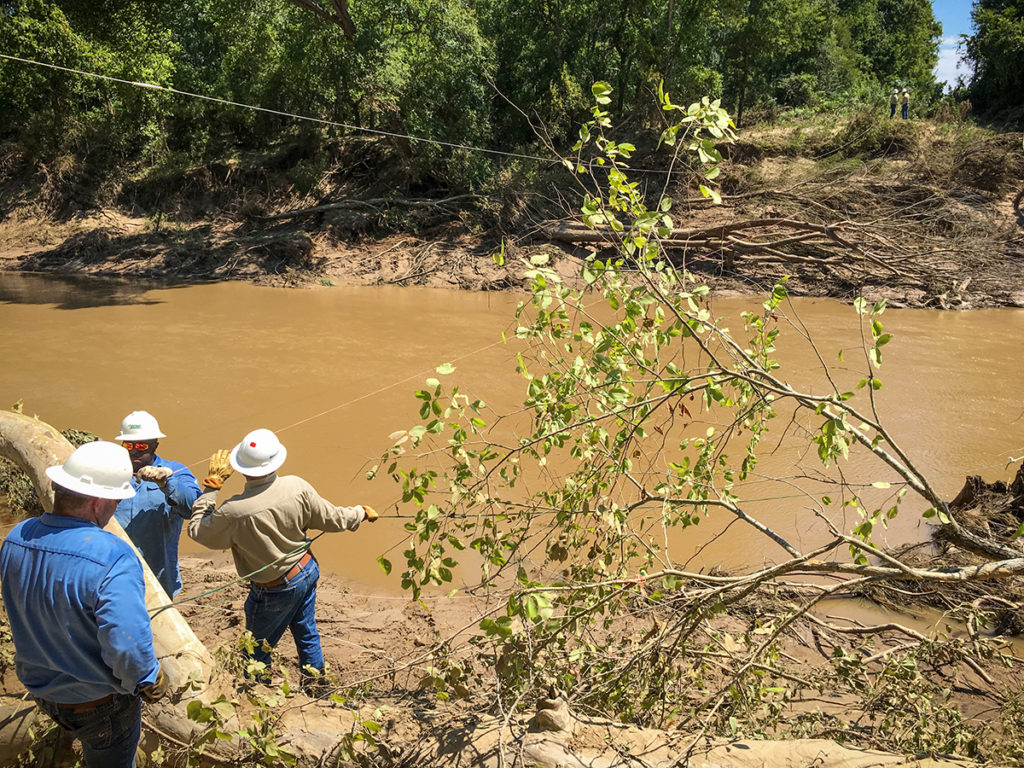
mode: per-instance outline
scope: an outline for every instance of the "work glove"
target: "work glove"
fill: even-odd
[[[156,679],[154,683],[146,687],[141,689],[140,693],[147,701],[152,702],[156,701],[161,698],[166,694],[168,686],[167,679],[161,666],[159,667]]]
[[[209,464],[208,476],[203,481],[203,486],[209,490],[217,490],[221,489],[224,482],[233,474],[233,470],[230,465],[229,460],[229,451],[221,449],[215,452],[211,457]]]
[[[368,522],[372,523],[376,521],[379,516],[377,512],[371,507],[366,505],[361,505],[364,511],[365,519]]]
[[[152,481],[162,488],[166,485],[168,478],[173,474],[173,470],[169,467],[160,467],[151,465],[147,465],[140,468],[136,474],[139,481]]]

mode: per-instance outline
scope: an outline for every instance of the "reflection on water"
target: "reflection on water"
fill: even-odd
[[[156,300],[147,294],[153,285],[143,285],[137,280],[127,280],[108,278],[45,277],[41,276],[0,272],[0,302],[19,304],[49,304],[65,310],[128,304],[154,304]]]

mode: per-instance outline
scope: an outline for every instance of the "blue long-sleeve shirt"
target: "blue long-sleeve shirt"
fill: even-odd
[[[0,585],[15,647],[15,669],[18,677],[32,696],[54,702],[71,704],[93,701],[113,693],[132,694],[155,682],[159,666],[154,652],[152,631],[146,607],[142,566],[130,545],[92,523],[76,518],[46,514],[19,523],[7,536],[0,550]]]
[[[153,466],[171,468],[173,472],[163,488],[151,481],[131,480],[136,492],[134,497],[120,501],[115,512],[115,518],[125,530],[169,596],[174,597],[182,587],[178,562],[179,541],[183,521],[190,517],[192,505],[201,493],[197,480],[184,465],[155,456]]]

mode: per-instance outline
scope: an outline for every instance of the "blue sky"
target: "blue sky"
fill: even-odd
[[[943,29],[939,60],[935,73],[938,80],[953,84],[959,74],[966,75],[969,70],[963,65],[958,63],[957,47],[960,35],[970,32],[970,17],[972,0],[932,0],[934,16],[942,23]]]

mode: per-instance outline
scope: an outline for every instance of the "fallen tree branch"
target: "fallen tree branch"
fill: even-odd
[[[888,261],[878,257],[868,248],[851,238],[848,230],[856,227],[851,223],[821,224],[786,218],[758,218],[704,228],[674,229],[657,242],[668,250],[699,251],[722,258],[730,269],[738,256],[748,263],[761,262],[791,262],[824,268],[828,264],[845,264],[851,267],[861,260],[904,279],[908,275]],[[576,223],[549,222],[541,225],[540,232],[548,239],[563,242],[614,246],[623,235],[605,224],[592,229]],[[809,256],[782,249],[802,245],[814,246],[829,251],[825,256]]]
[[[470,200],[477,200],[484,199],[482,195],[470,194],[464,194],[441,199],[419,198],[374,198],[363,200],[342,200],[307,208],[288,211],[268,216],[255,217],[265,221],[281,220],[333,210],[364,208],[374,208],[378,206],[393,205],[426,208],[439,208],[452,203]]]

